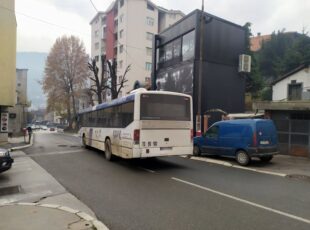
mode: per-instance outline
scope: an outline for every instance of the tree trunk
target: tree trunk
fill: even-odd
[[[69,123],[69,129],[73,128],[72,127],[71,111],[71,109],[70,96],[69,98],[68,96],[67,101],[67,119]]]

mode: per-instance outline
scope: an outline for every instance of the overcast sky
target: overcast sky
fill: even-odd
[[[16,6],[15,6],[17,22],[17,51],[48,52],[57,38],[65,34],[69,35],[73,34],[80,37],[83,41],[86,47],[87,52],[90,52],[90,21],[96,13],[89,0],[15,0]],[[310,32],[310,0],[210,0],[205,0],[205,11],[243,26],[247,22],[252,22],[252,33],[260,32],[263,34],[268,34],[280,30],[284,28],[288,31],[296,31],[301,32],[303,28]],[[201,8],[201,0],[153,0],[153,2],[168,9],[175,9],[183,11],[186,14],[198,8]],[[113,0],[93,0],[94,3],[98,10],[104,11],[110,4]]]

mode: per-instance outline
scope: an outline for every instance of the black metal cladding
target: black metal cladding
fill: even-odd
[[[202,113],[212,109],[220,109],[229,113],[240,113],[244,111],[245,78],[238,73],[238,57],[245,52],[245,31],[243,27],[230,22],[207,13],[203,13],[205,23],[203,48],[200,47],[200,22],[201,10],[195,10],[184,18],[158,35],[155,42],[157,55],[153,55],[156,59],[153,70],[153,89],[157,89],[158,80],[163,79],[163,74],[167,78],[175,77],[178,87],[171,91],[184,92],[193,95],[194,116],[196,114],[197,108],[198,77],[199,70],[199,66],[203,64],[202,79]],[[195,33],[194,55],[193,59],[183,60],[183,49],[180,57],[172,59],[165,63],[159,61],[159,50],[168,44],[171,44],[181,38],[181,45],[183,48],[183,37],[192,31]],[[183,80],[192,86],[180,86],[179,82]],[[203,50],[203,60],[200,62],[200,50]],[[188,75],[192,75],[192,83],[190,83]],[[185,92],[192,87],[192,91]],[[166,90],[161,84],[162,89]],[[212,122],[216,121],[211,118]]]

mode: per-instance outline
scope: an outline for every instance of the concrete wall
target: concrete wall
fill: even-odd
[[[284,100],[284,101],[288,100],[288,85],[294,80],[296,80],[296,83],[302,83],[303,93],[303,99],[310,99],[309,92],[310,94],[310,68],[308,67],[282,80],[275,84],[272,88],[273,92],[272,99],[274,101],[279,101]]]
[[[0,31],[2,31],[0,38],[0,91],[0,106],[14,106],[15,102],[15,92],[16,78],[15,74],[16,62],[16,22],[14,10],[15,10],[14,4],[15,5],[14,0],[0,0],[0,5],[2,6],[0,9]]]

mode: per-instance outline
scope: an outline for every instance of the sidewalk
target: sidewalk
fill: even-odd
[[[23,147],[28,147],[30,143],[28,141],[28,135],[25,139],[24,136],[19,136],[21,137],[13,137],[8,139],[8,143],[2,144],[0,144],[0,148],[4,148],[9,149]]]
[[[13,230],[37,230],[41,229],[54,230],[64,229],[87,230],[93,229],[104,230],[108,229],[103,223],[97,220],[94,212],[77,198],[69,192],[54,178],[44,169],[27,155],[23,152],[16,149],[11,154],[15,161],[11,169],[5,172],[0,174],[0,214],[1,218],[0,225],[0,229]],[[21,148],[25,145],[22,138],[11,139],[10,147]]]
[[[13,230],[40,230],[44,229],[49,230],[63,230],[67,229],[74,230],[109,230],[106,226],[94,218],[83,212],[66,207],[57,205],[40,204],[30,203],[18,203],[8,205],[0,206],[0,214],[1,218],[0,225],[0,229]]]

